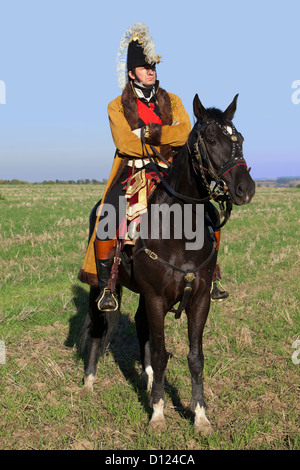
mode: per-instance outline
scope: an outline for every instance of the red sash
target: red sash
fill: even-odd
[[[160,117],[155,114],[152,109],[151,110],[148,106],[138,99],[137,100],[137,106],[138,114],[142,121],[147,125],[150,123],[156,123],[162,125],[162,121]],[[154,104],[150,103],[150,107],[152,105],[154,109]]]

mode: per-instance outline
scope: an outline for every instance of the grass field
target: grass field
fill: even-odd
[[[215,431],[208,437],[194,434],[192,415],[189,409],[191,386],[186,356],[188,352],[185,314],[178,321],[169,313],[166,322],[167,348],[172,354],[166,376],[166,415],[168,430],[162,435],[148,431],[148,424],[151,414],[148,395],[140,378],[139,354],[134,323],[137,295],[125,290],[119,329],[106,354],[99,364],[94,394],[80,397],[85,359],[77,351],[76,340],[87,309],[88,287],[76,280],[86,248],[89,212],[104,190],[100,185],[1,185],[0,190],[1,226],[0,242],[1,270],[0,339],[5,345],[6,359],[0,367],[0,449],[145,449],[149,450],[246,449],[300,449],[299,422],[299,365],[292,360],[293,342],[300,339],[299,324],[299,263],[298,222],[300,199],[300,189],[258,188],[252,203],[247,206],[235,207],[230,220],[223,230],[219,260],[223,275],[223,284],[231,293],[227,302],[212,305],[204,336],[205,368],[204,372],[205,396],[209,407],[207,414]]]

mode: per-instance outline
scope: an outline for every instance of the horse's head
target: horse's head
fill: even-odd
[[[197,123],[195,127],[197,130],[197,141],[199,148],[199,166],[201,173],[207,181],[213,180],[218,184],[225,187],[228,191],[233,203],[238,205],[249,203],[253,197],[255,192],[255,184],[249,173],[242,149],[243,143],[243,137],[235,128],[232,122],[236,109],[238,95],[236,95],[232,102],[224,112],[214,108],[205,109],[196,93],[193,103],[194,113],[197,119]]]

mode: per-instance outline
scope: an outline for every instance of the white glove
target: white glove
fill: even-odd
[[[135,135],[137,135],[138,138],[141,138],[141,128],[139,128],[132,131]]]

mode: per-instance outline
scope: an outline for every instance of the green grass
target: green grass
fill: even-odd
[[[300,194],[298,189],[258,188],[252,203],[247,206],[235,207],[230,220],[222,232],[219,260],[223,276],[222,282],[230,292],[230,298],[224,303],[212,305],[204,335],[205,371],[205,396],[209,407],[207,413],[215,431],[208,437],[194,435],[192,414],[189,410],[191,387],[187,359],[188,347],[185,314],[178,321],[169,313],[166,320],[167,349],[172,353],[166,376],[166,408],[167,430],[162,436],[149,431],[148,424],[151,414],[148,394],[140,377],[139,351],[135,334],[134,317],[138,300],[137,295],[125,290],[119,329],[106,354],[99,364],[94,394],[80,398],[85,359],[77,351],[76,340],[87,309],[88,287],[77,280],[87,242],[89,212],[104,190],[100,185],[3,185],[0,192],[1,224],[0,238],[1,270],[0,336],[6,347],[6,365],[0,365],[0,449],[169,449],[186,450],[209,449],[299,449],[299,366],[292,362],[292,344],[299,336],[299,264],[298,221]]]

